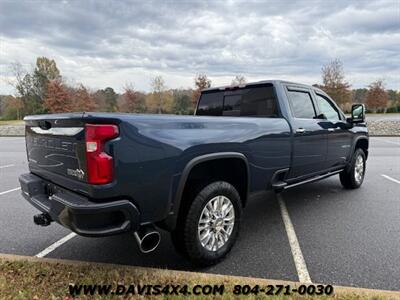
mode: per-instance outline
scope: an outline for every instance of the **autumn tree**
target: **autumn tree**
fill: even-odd
[[[94,100],[96,105],[97,111],[106,112],[108,111],[108,106],[106,102],[106,97],[104,93],[104,90],[98,90],[92,94],[92,96]]]
[[[34,69],[31,73],[27,72],[23,69],[21,64],[17,63],[12,64],[11,67],[15,79],[13,83],[18,95],[22,100],[24,107],[24,114],[36,114],[45,112],[44,105],[44,101],[46,97],[47,87],[50,81],[60,79],[61,76],[54,60],[43,57],[38,57],[36,61],[36,65]]]
[[[181,90],[176,90],[174,91],[173,92],[173,103],[174,101],[173,108],[173,112],[180,115],[189,114],[189,113],[191,109],[191,99],[187,91]]]
[[[42,112],[42,102],[37,92],[37,82],[32,74],[27,72],[20,63],[16,62],[17,63],[12,63],[10,67],[13,74],[14,80],[9,83],[14,86],[18,97],[19,96],[23,104],[23,114],[33,114]]]
[[[380,109],[387,111],[386,110],[387,105],[388,101],[388,94],[385,89],[383,82],[381,80],[377,80],[369,85],[369,88],[366,97],[366,104],[368,109],[374,111],[372,112],[376,112]]]
[[[4,112],[6,100],[6,96],[4,95],[0,95],[0,116],[2,116]]]
[[[2,118],[8,120],[13,120],[17,119],[18,120],[22,119],[23,103],[23,101],[18,97],[8,96],[4,96],[2,100],[1,107],[2,105]]]
[[[352,90],[352,103],[365,103],[366,97],[366,95],[368,91],[366,88],[360,88]]]
[[[233,86],[239,85],[243,85],[247,83],[247,81],[245,77],[243,75],[239,74],[240,75],[236,75],[232,81],[231,84]]]
[[[37,86],[37,92],[40,98],[44,100],[46,96],[47,89],[47,85],[48,85],[50,81],[57,80],[61,79],[60,73],[54,60],[44,57],[38,57],[36,61],[36,66],[33,75],[35,79]]]
[[[49,82],[47,86],[46,99],[45,97],[44,106],[48,112],[55,113],[70,112],[72,109],[72,107],[68,91],[66,89],[61,81],[56,79]]]
[[[195,87],[195,89],[192,96],[192,103],[193,107],[195,107],[198,101],[202,90],[207,88],[211,87],[211,80],[209,79],[208,78],[206,74],[197,74],[194,79]]]
[[[110,112],[114,112],[117,111],[118,107],[117,102],[118,95],[114,90],[113,88],[109,87],[107,87],[107,88],[96,91],[93,95],[94,101],[95,99],[97,109],[100,111]]]
[[[72,106],[74,111],[85,111],[83,112],[94,111],[96,108],[96,104],[94,99],[86,87],[81,84],[80,84],[78,88],[73,90],[72,97]]]
[[[120,111],[126,112],[141,113],[145,111],[145,109],[144,96],[140,93],[135,90],[132,84],[131,84],[124,86],[124,92],[120,97],[119,103],[119,107]]]
[[[106,106],[106,110],[109,112],[115,112],[117,109],[117,97],[118,97],[117,93],[115,93],[114,89],[110,87],[106,87],[102,92],[104,93]]]
[[[389,89],[388,91],[387,89],[388,97],[388,111],[386,112],[400,112],[400,91]]]
[[[350,85],[345,79],[343,67],[342,63],[338,58],[328,64],[322,67],[322,84],[320,88],[333,98],[336,102],[342,109],[347,111],[351,103],[351,94]]]
[[[146,105],[153,111],[160,114],[163,113],[167,113],[171,112],[172,108],[172,95],[166,88],[165,82],[162,76],[156,76],[151,80],[151,84],[152,92],[146,96]]]

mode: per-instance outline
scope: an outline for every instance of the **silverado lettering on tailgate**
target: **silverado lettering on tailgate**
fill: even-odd
[[[72,152],[74,153],[76,151],[77,143],[65,141],[58,139],[54,138],[38,137],[27,137],[28,145],[29,143],[31,147],[39,147],[52,149],[63,150],[68,152]]]

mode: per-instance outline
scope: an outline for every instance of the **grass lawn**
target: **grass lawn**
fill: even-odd
[[[186,272],[115,265],[94,263],[83,263],[46,259],[40,259],[7,255],[0,255],[0,299],[62,299],[67,300],[74,299],[70,296],[68,285],[73,284],[94,284],[99,285],[103,284],[112,285],[114,290],[118,284],[127,286],[132,285],[156,284],[164,286],[168,284],[179,285],[187,284],[190,292],[192,287],[198,284],[225,285],[225,293],[221,296],[198,296],[192,295],[188,297],[182,296],[159,296],[155,298],[174,299],[233,299],[353,299],[400,299],[400,293],[361,289],[334,287],[334,293],[332,297],[290,296],[280,296],[268,297],[262,293],[257,296],[253,295],[237,297],[232,292],[235,284],[246,284],[253,286],[257,284],[263,287],[272,284],[291,285],[292,288],[300,285],[299,283],[270,280]],[[140,296],[136,295],[122,296],[111,295],[105,296],[85,296],[81,294],[78,299],[135,299],[139,298],[143,299],[154,298],[154,296]]]
[[[23,125],[24,123],[24,121],[22,120],[0,120],[0,126],[3,125]]]

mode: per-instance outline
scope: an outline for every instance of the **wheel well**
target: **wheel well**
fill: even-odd
[[[239,158],[222,158],[205,161],[198,164],[193,167],[188,175],[182,197],[188,199],[192,199],[198,191],[208,184],[215,181],[225,181],[233,185],[237,190],[240,196],[243,206],[245,206],[247,200],[248,180],[248,172],[246,164],[244,160]],[[182,204],[188,201],[182,201]]]
[[[356,142],[355,149],[355,150],[359,148],[363,150],[367,159],[368,156],[368,151],[369,143],[367,139],[360,139]]]

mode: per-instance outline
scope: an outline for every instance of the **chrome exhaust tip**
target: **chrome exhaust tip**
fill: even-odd
[[[149,253],[155,250],[158,246],[160,242],[161,238],[160,233],[156,230],[154,226],[150,225],[146,225],[146,226],[141,227],[138,231],[134,232],[134,235],[137,243],[141,252],[144,253]]]

